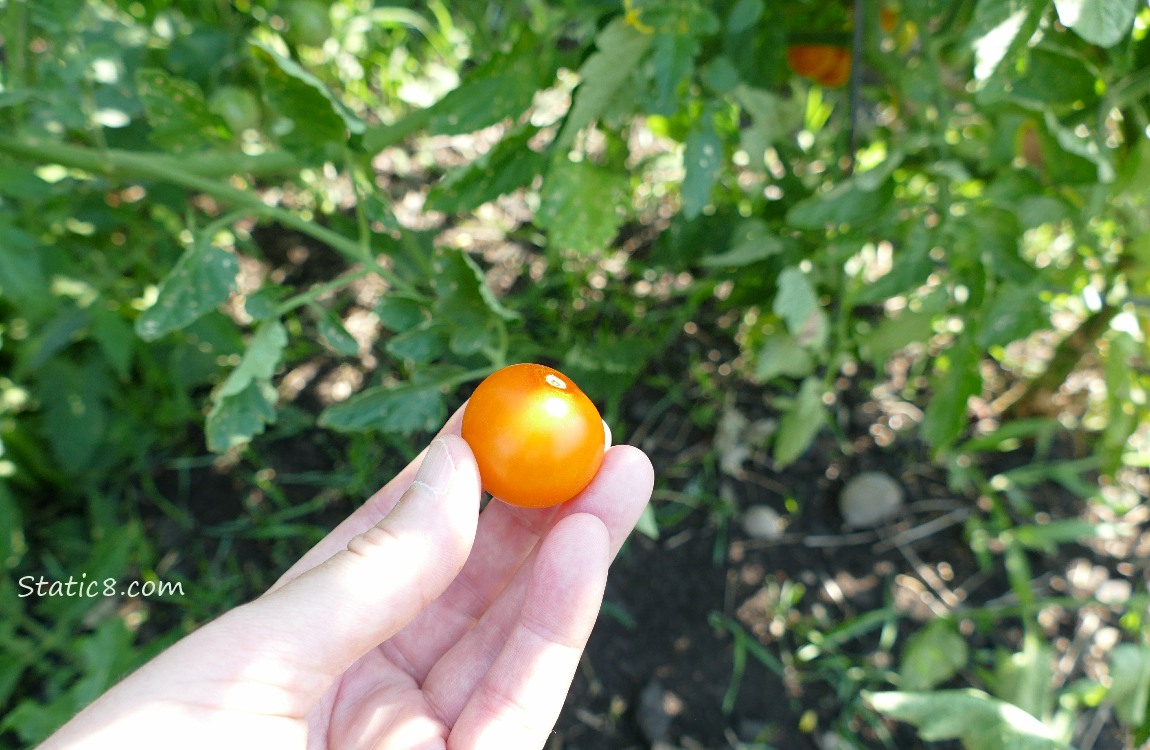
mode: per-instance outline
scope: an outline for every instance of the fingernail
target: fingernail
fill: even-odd
[[[451,480],[455,467],[447,447],[441,439],[437,438],[430,444],[417,473],[414,483],[422,484],[435,493],[442,493],[446,490]]]

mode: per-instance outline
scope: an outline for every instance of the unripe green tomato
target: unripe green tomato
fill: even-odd
[[[261,122],[262,113],[259,101],[251,91],[235,86],[223,86],[214,92],[209,101],[210,110],[222,118],[228,126],[232,133],[237,135],[250,128],[258,128]]]
[[[314,0],[294,0],[285,7],[283,17],[287,24],[286,35],[295,44],[314,47],[321,47],[332,34],[332,28],[328,4]]]

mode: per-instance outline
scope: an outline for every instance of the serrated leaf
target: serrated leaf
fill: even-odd
[[[577,133],[602,115],[631,78],[639,63],[652,43],[652,36],[638,31],[619,17],[607,25],[600,33],[596,40],[597,52],[591,55],[579,70],[581,82],[576,90],[572,107],[556,140],[555,146],[558,151],[563,151],[572,144]]]
[[[247,388],[251,382],[258,381],[270,382],[282,359],[287,342],[287,331],[279,320],[270,320],[261,324],[249,342],[240,362],[227,378],[218,390],[216,396],[218,398],[237,394]]]
[[[521,316],[503,305],[496,297],[486,282],[483,271],[468,253],[457,251],[445,251],[438,255],[434,263],[436,274],[434,286],[437,295],[433,318],[438,319],[473,316],[491,313],[506,321],[518,320]]]
[[[1088,42],[1103,47],[1113,47],[1129,35],[1134,19],[1141,4],[1141,0],[1055,0],[1054,4],[1061,23],[1072,30]]]
[[[323,339],[334,351],[345,356],[355,356],[359,351],[359,345],[355,338],[351,335],[334,314],[329,311],[322,310],[317,320],[317,331]]]
[[[391,330],[397,332],[405,331],[423,322],[426,317],[423,304],[416,300],[392,294],[385,297],[376,308],[376,313],[382,325]]]
[[[237,259],[232,253],[212,245],[207,237],[201,237],[187,249],[160,285],[156,302],[137,318],[135,328],[137,335],[145,341],[153,341],[170,332],[181,329],[224,302],[235,288],[239,268]]]
[[[975,56],[974,77],[976,81],[985,81],[992,76],[1013,49],[1025,43],[1036,26],[1041,9],[1046,6],[1045,0],[1040,4],[1032,0],[979,0],[967,33]]]
[[[779,468],[788,466],[804,453],[822,428],[825,420],[825,408],[822,401],[823,389],[821,380],[816,377],[809,377],[804,380],[794,401],[782,416],[775,437],[773,457]]]
[[[276,416],[277,393],[271,381],[282,360],[287,341],[287,331],[279,320],[274,319],[263,322],[252,337],[239,363],[212,396],[213,406],[207,418],[206,431],[209,450],[219,452],[248,443],[253,436],[262,433],[266,426],[275,422]]]
[[[534,80],[528,76],[512,74],[495,76],[465,83],[449,93],[434,106],[435,112],[428,124],[430,134],[452,135],[470,133],[509,118],[515,118],[530,106],[536,89]]]
[[[447,351],[450,333],[446,324],[424,324],[419,327],[407,330],[389,339],[385,346],[386,351],[399,359],[416,364],[425,364],[440,356]]]
[[[1046,716],[1054,703],[1053,678],[1053,664],[1055,656],[1053,648],[1039,637],[1027,634],[1022,651],[1006,655],[999,659],[996,669],[996,683],[995,692],[997,697],[1021,708],[1034,716]]]
[[[216,401],[207,418],[205,428],[208,450],[218,453],[250,442],[251,438],[263,432],[267,425],[275,423],[277,393],[268,382],[252,380],[242,389]]]
[[[824,344],[828,333],[826,314],[819,303],[818,295],[805,274],[798,268],[792,267],[783,270],[778,279],[778,291],[772,307],[773,312],[783,319],[789,332],[802,346],[820,347]]]
[[[548,232],[549,245],[556,250],[571,250],[581,253],[589,253],[606,248],[615,237],[618,229],[624,220],[623,210],[627,204],[629,183],[626,176],[586,162],[572,162],[562,156],[553,162],[544,180],[536,222]]]
[[[854,223],[877,216],[893,195],[893,186],[889,180],[877,189],[866,190],[849,180],[838,184],[827,192],[810,196],[794,204],[787,213],[787,222],[795,228],[811,230],[822,230],[829,226]]]
[[[763,343],[757,354],[754,377],[757,382],[765,382],[779,376],[796,378],[810,375],[814,368],[814,361],[809,352],[787,333],[780,332],[768,337]]]
[[[654,100],[650,106],[650,114],[671,115],[675,113],[679,85],[691,72],[695,57],[699,54],[700,46],[697,38],[694,34],[672,33],[659,33],[654,39],[651,58],[655,91]]]
[[[705,112],[688,135],[684,147],[683,163],[685,171],[681,186],[683,213],[689,220],[699,216],[709,203],[712,190],[719,176],[723,159],[723,145],[714,128],[713,116],[712,112]]]
[[[968,342],[960,341],[950,348],[936,363],[936,370],[931,382],[931,400],[927,407],[921,429],[922,437],[937,450],[951,445],[963,432],[967,421],[967,405],[970,398],[981,391],[982,379],[979,369],[979,349]]]
[[[285,147],[299,153],[316,152],[329,145],[345,143],[348,133],[359,134],[365,131],[364,123],[342,104],[322,82],[293,61],[280,55],[269,47],[257,43],[252,46],[254,57],[262,63],[262,82],[263,90],[269,101],[282,117],[283,132],[276,131],[277,138]]]
[[[535,176],[542,172],[546,164],[545,156],[529,148],[528,143],[537,132],[536,128],[528,127],[512,133],[505,137],[488,152],[468,165],[449,172],[442,181],[435,185],[429,193],[426,205],[427,210],[438,211],[452,214],[471,210],[498,197],[529,184]]]
[[[230,135],[226,123],[217,115],[211,111],[198,85],[193,82],[177,78],[158,68],[141,68],[136,75],[136,86],[149,123],[153,127],[148,137],[160,147],[176,152],[227,141]]]
[[[357,394],[346,401],[329,406],[319,417],[319,424],[324,427],[344,432],[373,431],[396,433],[407,435],[419,431],[430,431],[439,426],[446,417],[446,408],[442,395],[435,385],[406,385],[392,387],[381,386],[369,389]]]
[[[965,639],[957,632],[952,624],[943,620],[936,620],[909,637],[901,654],[899,673],[901,687],[911,691],[926,690],[948,680],[966,666],[968,658],[968,649]]]
[[[887,716],[917,726],[920,739],[928,741],[959,739],[967,750],[1068,750],[1067,746],[1057,741],[1053,731],[1021,708],[993,698],[978,690],[941,690],[922,693],[895,691],[863,694],[864,701],[874,710]]]

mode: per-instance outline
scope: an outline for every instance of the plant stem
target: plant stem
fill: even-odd
[[[328,245],[351,260],[364,263],[396,289],[415,296],[416,291],[409,283],[378,263],[369,250],[357,242],[279,206],[268,205],[252,191],[239,188],[225,182],[208,178],[187,167],[192,161],[164,155],[113,150],[97,150],[34,138],[0,137],[0,151],[23,159],[63,165],[120,180],[147,178],[166,182],[209,195],[220,201],[248,211],[255,215],[276,221]]]

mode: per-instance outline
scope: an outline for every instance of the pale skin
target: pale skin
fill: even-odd
[[[633,446],[612,446],[593,482],[576,499],[551,509],[520,509],[494,501],[480,514],[481,485],[471,449],[459,436],[461,409],[424,452],[290,568],[268,592],[202,626],[113,687],[41,745],[42,750],[66,748],[367,748],[383,750],[514,750],[543,747],[557,718],[601,604],[608,567],[650,499],[654,473],[646,456]]]

